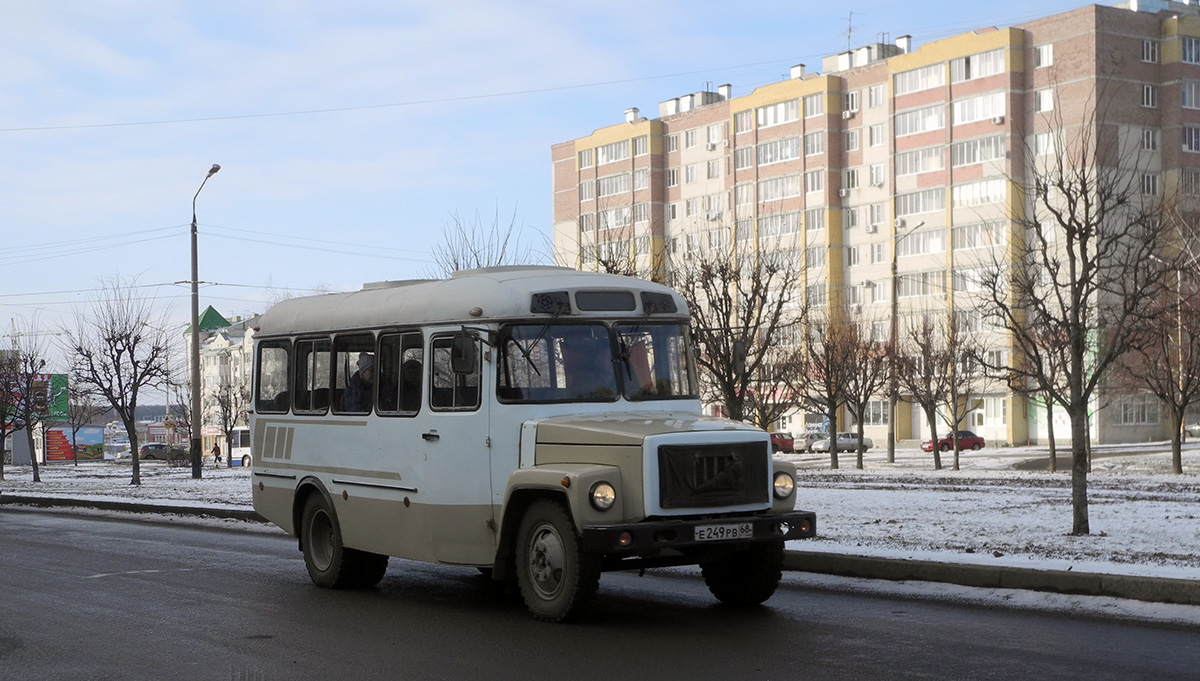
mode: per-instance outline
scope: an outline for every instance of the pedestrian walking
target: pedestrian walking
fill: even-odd
[[[220,464],[222,460],[221,455],[221,451],[220,447],[218,443],[214,443],[212,451],[216,465]]]

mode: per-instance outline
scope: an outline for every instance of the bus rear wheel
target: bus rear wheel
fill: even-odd
[[[756,543],[748,548],[729,553],[716,561],[701,563],[702,575],[711,593],[724,604],[739,606],[757,605],[766,601],[774,594],[781,580],[784,551],[783,542]]]
[[[301,538],[306,567],[312,581],[318,586],[335,589],[368,588],[377,585],[386,572],[388,556],[365,552],[345,547],[338,524],[326,500],[319,495],[311,495],[305,504],[301,524]]]
[[[570,517],[561,504],[549,499],[542,499],[531,504],[523,516],[517,536],[516,558],[518,584],[525,604],[534,617],[549,622],[562,622],[577,618],[591,602],[598,589],[600,570],[599,556],[583,552]]]

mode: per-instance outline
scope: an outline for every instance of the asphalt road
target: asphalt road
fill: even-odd
[[[469,570],[395,561],[377,590],[336,593],[311,586],[293,539],[271,530],[233,531],[179,522],[134,521],[0,508],[0,679],[230,679],[252,681],[275,679],[713,679],[1090,679],[1195,679],[1200,660],[1195,631],[808,590],[786,584],[765,607],[737,611],[716,604],[693,571],[604,575],[595,613],[581,625],[548,625],[531,620],[518,599]]]

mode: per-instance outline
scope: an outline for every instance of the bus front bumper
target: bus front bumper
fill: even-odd
[[[584,551],[594,553],[619,554],[624,553],[635,554],[651,550],[725,546],[748,543],[795,540],[813,537],[816,533],[816,516],[814,512],[799,511],[782,514],[720,517],[698,519],[658,520],[622,525],[600,526],[584,526],[582,533],[582,547]]]

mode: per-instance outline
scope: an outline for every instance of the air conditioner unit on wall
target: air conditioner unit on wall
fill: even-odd
[[[862,305],[859,303],[855,303],[850,306],[850,311],[855,314],[861,313],[862,309]]]
[[[850,196],[851,190],[848,188],[843,188],[839,190],[839,196],[844,198]]]
[[[865,228],[865,233],[876,233],[878,230],[878,225],[874,224],[868,224]]]
[[[1005,122],[1005,118],[1003,115],[999,115],[992,118],[991,120],[993,124],[1000,125]]]
[[[905,227],[906,224],[904,218],[898,218],[894,221],[894,225],[897,229]]]
[[[706,150],[711,151],[715,150],[718,146],[714,143],[707,143],[705,146]]]
[[[842,119],[852,119],[856,113],[852,110],[842,111]]]

